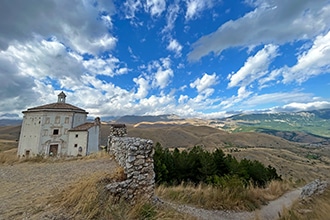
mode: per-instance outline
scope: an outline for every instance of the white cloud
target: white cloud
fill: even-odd
[[[168,50],[173,51],[176,55],[177,56],[181,56],[182,46],[176,39],[171,39],[168,46],[167,47]]]
[[[330,74],[330,59],[329,61],[330,53],[330,31],[323,35],[317,36],[313,42],[312,46],[308,49],[305,45],[302,46],[303,50],[298,55],[296,64],[291,67],[287,66],[282,67],[274,70],[267,76],[264,78],[260,78],[259,82],[262,87],[266,87],[268,82],[275,81],[278,83],[282,82],[286,84],[290,83],[295,81],[300,84],[306,81],[312,77],[322,74]],[[310,44],[309,42],[305,44]],[[279,78],[282,77],[282,79]]]
[[[177,19],[180,9],[180,7],[178,1],[176,1],[176,2],[170,5],[167,10],[166,19],[167,23],[163,30],[163,32],[167,32],[172,30],[174,28],[176,19]]]
[[[145,8],[146,6],[147,11],[150,11],[151,16],[160,16],[162,13],[166,8],[166,4],[165,0],[147,0],[146,3]]]
[[[152,78],[152,87],[155,88],[159,87],[157,88],[163,89],[168,86],[171,81],[171,79],[174,75],[174,73],[172,69],[171,68],[171,61],[169,57],[165,58],[160,58],[160,60],[158,61],[153,61],[149,63],[147,67],[146,67],[150,77]]]
[[[144,11],[150,13],[151,16],[155,16],[157,17],[161,15],[166,8],[166,1],[164,0],[148,0],[144,1],[138,0],[126,0],[123,5],[124,5],[124,10],[125,18],[128,19],[132,19],[132,20],[136,19],[136,15],[135,14],[144,8]]]
[[[170,62],[169,58],[163,58],[162,61],[162,66],[159,66],[156,73],[155,74],[154,85],[158,86],[162,89],[163,89],[169,84],[170,80],[174,75],[173,71],[170,67]]]
[[[246,100],[242,103],[243,106],[247,106],[254,107],[260,105],[264,105],[270,103],[288,103],[296,101],[299,102],[310,101],[314,100],[312,94],[308,93],[298,92],[294,91],[292,92],[282,92],[265,94],[259,95],[255,95]]]
[[[330,73],[330,31],[323,36],[321,35],[317,37],[314,42],[312,47],[307,51],[298,56],[298,60],[296,64],[290,68],[283,68],[283,82],[286,83],[293,81],[297,81],[299,83],[303,82],[314,76],[325,73]]]
[[[195,18],[200,15],[198,14],[200,13],[204,10],[212,7],[213,5],[213,0],[186,0],[187,9],[186,14],[185,16],[186,20],[190,20]]]
[[[80,74],[84,72],[84,68],[82,67],[78,56],[66,51],[66,47],[62,44],[58,42],[54,41],[47,41],[43,40],[40,42],[32,42],[23,44],[18,44],[10,46],[7,51],[0,52],[4,55],[10,57],[12,62],[11,65],[16,65],[22,75],[25,75],[40,79],[47,77],[57,79],[64,76],[70,76],[73,80],[77,80],[79,78]]]
[[[230,81],[228,85],[229,88],[240,85],[245,87],[246,86],[250,84],[256,80],[262,77],[268,73],[268,68],[271,61],[278,55],[277,50],[278,47],[274,45],[265,45],[264,48],[257,52],[255,55],[248,58],[243,67],[242,67],[235,73],[228,76],[228,78]]]
[[[309,111],[317,109],[326,109],[330,108],[330,102],[326,101],[317,101],[313,102],[293,102],[283,106],[284,107],[275,108],[278,112],[278,110],[283,111]]]
[[[190,87],[192,88],[196,88],[199,94],[200,93],[205,93],[209,95],[211,95],[213,92],[214,91],[211,87],[217,84],[218,82],[217,83],[218,78],[216,74],[214,73],[211,75],[204,73],[202,77],[195,80],[194,82],[190,83]]]
[[[142,6],[142,4],[140,0],[126,0],[128,1],[124,2],[124,7],[125,11],[124,9],[125,17],[127,19],[134,19],[135,17],[135,13],[140,10],[140,9]]]
[[[145,79],[140,76],[139,78],[134,78],[133,81],[138,85],[138,89],[136,94],[135,95],[136,98],[139,99],[145,98],[148,94],[149,88],[150,90],[149,80]]]
[[[258,45],[266,43],[271,43],[280,44],[313,37],[328,29],[330,17],[330,7],[327,0],[308,1],[294,0],[284,2],[280,0],[268,0],[264,1],[255,1],[257,6],[254,11],[248,13],[243,17],[236,20],[231,20],[221,25],[218,30],[208,35],[201,37],[198,41],[193,44],[193,49],[187,58],[192,61],[197,60],[211,52],[219,54],[224,50],[231,47],[247,47],[251,45]]]
[[[244,86],[242,86],[238,89],[236,97],[235,95],[225,100],[221,101],[220,105],[223,109],[227,109],[248,98],[252,93],[251,91],[246,90],[246,87]]]
[[[108,58],[101,58],[97,57],[82,61],[82,63],[88,73],[95,75],[105,75],[113,77],[113,76],[118,75],[126,74],[128,72],[128,68],[126,67],[122,67],[120,66],[120,62],[118,58],[111,56]]]
[[[62,0],[51,0],[43,2],[36,0],[27,1],[15,0],[2,2],[0,9],[0,20],[5,21],[0,23],[0,28],[2,33],[0,39],[0,50],[6,50],[11,43],[16,42],[24,43],[43,38],[48,38],[54,36],[61,42],[63,42],[68,46],[81,53],[91,53],[95,54],[101,51],[112,49],[116,43],[116,39],[107,32],[109,25],[109,19],[100,18],[99,10],[98,6],[102,5],[104,11],[104,4],[100,4],[95,6],[91,3],[75,0],[70,1]],[[107,8],[108,12],[112,14],[113,8]],[[106,4],[110,7],[113,4]]]

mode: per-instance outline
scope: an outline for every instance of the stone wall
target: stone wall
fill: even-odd
[[[127,135],[127,131],[126,126],[125,124],[110,124],[110,136],[108,137],[114,136],[119,137],[123,137]]]
[[[117,182],[109,184],[106,187],[110,192],[112,194],[119,197],[129,201],[133,203],[139,198],[146,199],[151,199],[154,195],[155,175],[154,171],[153,156],[154,152],[153,147],[153,142],[150,140],[132,137],[121,137],[109,136],[109,141],[108,145],[110,154],[114,155],[120,166],[122,166],[127,177],[127,179],[121,182]]]

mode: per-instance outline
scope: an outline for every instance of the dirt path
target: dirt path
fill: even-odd
[[[208,210],[196,208],[190,206],[184,205],[177,205],[165,202],[167,204],[178,210],[178,211],[188,213],[202,220],[251,220],[257,218],[263,220],[274,220],[279,218],[279,213],[281,213],[284,207],[289,207],[294,201],[298,199],[301,193],[302,189],[300,188],[293,191],[289,192],[285,194],[281,197],[271,202],[267,205],[262,207],[261,209],[254,212],[236,212],[232,211],[212,210]]]
[[[45,207],[44,202],[55,193],[62,189],[69,183],[75,180],[81,176],[85,176],[98,171],[103,171],[111,173],[117,165],[113,160],[107,159],[91,159],[87,160],[79,160],[62,162],[48,163],[22,163],[11,166],[0,165],[0,220],[11,219],[29,219],[29,216],[40,209]]]

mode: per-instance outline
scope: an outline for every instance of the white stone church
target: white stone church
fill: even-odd
[[[37,155],[48,156],[84,156],[100,150],[100,119],[96,118],[94,122],[87,122],[87,118],[88,112],[82,109],[67,103],[66,102],[66,96],[62,91],[58,96],[58,101],[55,103],[48,104],[28,109],[23,111],[24,115],[21,130],[18,148],[18,157],[32,157]]]

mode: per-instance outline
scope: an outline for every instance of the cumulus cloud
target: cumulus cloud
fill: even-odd
[[[136,98],[141,99],[146,97],[148,93],[149,87],[150,89],[149,80],[145,79],[140,76],[139,78],[134,78],[133,81],[138,85],[138,89],[136,94],[135,95]]]
[[[80,61],[78,57],[66,51],[66,47],[61,43],[54,41],[49,41],[43,40],[40,42],[32,42],[18,45],[18,44],[9,47],[7,51],[3,51],[2,54],[11,58],[11,65],[16,65],[22,75],[30,76],[38,79],[42,79],[48,77],[56,79],[60,78],[64,76],[70,76],[74,80],[78,80],[78,79],[83,71],[83,67],[80,65]]]
[[[306,49],[304,44],[302,52],[298,54],[296,64],[290,67],[286,65],[280,68],[274,70],[270,72],[270,74],[265,77],[260,79],[259,83],[264,86],[271,81],[277,81],[276,83],[282,82],[286,84],[293,82],[296,82],[300,84],[306,81],[312,77],[322,74],[329,74],[330,70],[330,59],[329,61],[330,53],[330,31],[325,34],[317,36],[313,42],[311,47]]]
[[[167,49],[170,51],[173,51],[176,55],[177,56],[181,56],[182,46],[176,39],[171,39],[168,46],[167,45]]]
[[[152,86],[155,88],[159,87],[161,89],[165,89],[163,88],[167,87],[171,80],[171,79],[174,75],[174,73],[172,69],[171,68],[171,62],[170,58],[166,57],[168,58],[162,58],[158,61],[154,61],[149,64],[148,65],[147,69],[152,78]]]
[[[199,13],[206,9],[211,8],[213,5],[213,0],[186,0],[187,10],[186,9],[186,14],[185,16],[186,20],[190,20],[195,18],[199,16]]]
[[[287,42],[314,37],[318,35],[327,29],[330,18],[330,7],[327,0],[308,1],[294,0],[290,1],[272,0],[255,1],[255,9],[244,16],[236,20],[231,20],[223,24],[214,32],[202,37],[193,44],[193,48],[187,58],[192,61],[198,60],[202,57],[212,52],[219,54],[224,50],[231,47],[247,47],[250,45],[258,45],[268,43],[282,44]]]
[[[111,56],[107,58],[103,58],[97,57],[82,61],[83,66],[85,67],[88,72],[94,75],[105,75],[113,77],[113,76],[118,75],[126,74],[128,72],[128,68],[126,67],[121,67],[119,59],[110,55]]]
[[[218,78],[216,74],[214,73],[211,75],[204,73],[202,77],[201,78],[197,78],[194,82],[190,83],[190,87],[192,88],[196,88],[199,94],[200,93],[206,93],[209,95],[211,95],[213,93],[214,89],[210,88],[213,86],[217,84],[218,82],[217,83]]]
[[[330,53],[330,30],[327,34],[318,36],[315,40],[312,47],[308,51],[304,52],[298,56],[298,59],[296,64],[290,68],[285,68],[283,71],[283,82],[286,83],[293,81],[298,81],[296,82],[301,83],[314,76],[324,73],[330,73],[330,59],[329,61]]]
[[[268,73],[268,68],[271,61],[278,55],[277,51],[278,47],[274,45],[265,45],[264,48],[257,52],[255,55],[248,58],[243,67],[242,67],[235,73],[228,76],[229,81],[230,81],[228,85],[229,88],[240,85],[245,87],[246,86],[250,84],[256,80],[262,77]]]
[[[160,16],[165,9],[166,8],[166,4],[165,0],[147,0],[145,6],[147,11],[149,11],[152,16]]]
[[[221,107],[224,109],[227,109],[241,102],[249,97],[252,93],[251,91],[247,90],[245,86],[241,86],[237,91],[237,95],[234,95],[229,98],[225,99],[226,100],[221,101],[220,106]]]
[[[91,53],[96,54],[100,51],[109,50],[113,48],[116,43],[116,39],[107,32],[110,20],[105,18],[100,18],[98,5],[92,5],[91,3],[75,0],[70,1],[60,0],[53,0],[42,2],[35,0],[28,1],[16,0],[2,2],[0,9],[0,28],[2,32],[0,39],[0,50],[6,50],[11,43],[16,42],[22,43],[32,41],[41,38],[49,38],[55,36],[59,41],[67,43],[66,45],[82,53]],[[109,14],[114,9],[108,8]]]

